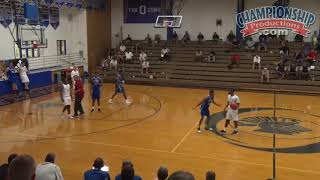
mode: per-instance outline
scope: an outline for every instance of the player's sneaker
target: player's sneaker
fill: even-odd
[[[210,126],[209,131],[213,131],[213,127],[212,129]]]
[[[67,116],[71,119],[75,118],[71,115],[69,115]]]
[[[197,128],[197,132],[200,133],[201,133],[201,129],[199,128]]]
[[[235,130],[231,133],[234,134],[238,134],[238,130]]]
[[[221,130],[220,133],[225,134],[227,132],[225,130]]]
[[[109,99],[108,103],[111,104],[113,103],[112,100],[113,99]]]
[[[124,101],[127,103],[125,104],[130,104],[133,103],[128,100]]]
[[[98,112],[101,112],[101,110],[102,109],[98,108]]]
[[[94,112],[94,108],[92,108],[91,112]]]

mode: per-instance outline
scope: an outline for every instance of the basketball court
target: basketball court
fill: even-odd
[[[240,98],[240,121],[239,134],[232,136],[230,127],[226,135],[219,134],[224,122],[223,107],[211,106],[211,115],[210,126],[215,127],[213,132],[207,131],[197,133],[196,128],[199,118],[199,109],[191,110],[208,92],[203,89],[192,89],[127,85],[129,99],[134,102],[130,105],[126,105],[122,97],[116,97],[113,104],[108,104],[107,99],[113,92],[113,84],[104,84],[103,89],[102,113],[96,112],[90,113],[90,94],[86,93],[84,103],[86,115],[79,119],[70,119],[65,115],[60,115],[63,106],[58,93],[51,94],[1,107],[0,157],[2,162],[11,152],[32,154],[40,163],[48,152],[55,152],[57,156],[57,162],[60,166],[65,179],[81,179],[84,171],[89,168],[95,158],[100,155],[109,167],[112,177],[120,172],[121,162],[126,159],[132,160],[135,166],[136,172],[145,179],[151,179],[155,177],[157,168],[161,165],[167,166],[170,172],[181,169],[187,170],[194,173],[196,179],[204,178],[206,170],[215,170],[218,179],[266,179],[272,177],[273,169],[273,130],[276,129],[276,144],[275,166],[278,179],[318,179],[320,169],[315,160],[320,158],[319,131],[319,97],[305,95],[247,92],[235,92]],[[227,91],[215,91],[215,101],[223,106],[226,104]],[[90,92],[87,86],[86,92]]]

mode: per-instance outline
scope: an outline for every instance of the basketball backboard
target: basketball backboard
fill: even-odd
[[[26,25],[20,25],[19,28],[19,34],[21,46],[22,49],[37,48],[46,48],[47,46],[47,41],[45,37],[45,27],[40,26]]]
[[[181,27],[182,17],[184,16],[174,15],[162,15],[158,16],[156,21],[154,27],[159,28],[171,27],[175,28],[179,28]]]

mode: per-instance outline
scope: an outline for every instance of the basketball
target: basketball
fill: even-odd
[[[238,105],[235,103],[231,103],[230,106],[231,109],[236,110],[238,109]]]

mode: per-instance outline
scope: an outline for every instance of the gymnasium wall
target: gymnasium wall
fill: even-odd
[[[320,27],[320,0],[290,0],[290,2],[289,6],[291,7],[295,7],[309,11],[313,13],[317,16],[317,20],[314,25],[311,26],[311,35],[310,34],[309,38],[305,38],[305,41],[311,41],[311,36],[313,33],[314,31],[318,31]],[[272,5],[275,0],[263,0],[259,1],[255,0],[245,0],[245,9],[249,9],[264,6],[268,6]],[[289,31],[289,36],[287,36],[287,40],[291,41],[294,40],[295,34]],[[257,35],[253,35],[254,39],[257,39]]]
[[[196,0],[198,1],[190,0],[186,0],[185,6],[180,14],[183,15],[183,19],[181,28],[174,29],[181,38],[187,29],[191,35],[191,39],[195,39],[200,30],[206,38],[211,38],[214,31],[217,31],[222,38],[226,37],[230,30],[235,30],[235,24],[236,0]],[[118,39],[115,38],[115,34],[119,33],[122,26],[123,31],[123,35],[124,39],[129,33],[133,39],[144,39],[148,32],[153,38],[155,34],[160,34],[162,39],[166,39],[167,30],[163,28],[154,28],[154,24],[123,24],[123,0],[113,0],[111,5],[112,23],[112,33],[113,47]],[[223,25],[218,27],[216,25],[216,18],[221,18],[223,22]]]
[[[53,29],[50,24],[45,31],[46,38],[48,39],[48,47],[40,50],[41,56],[52,56],[57,55],[57,47],[56,40],[66,40],[67,48],[67,54],[76,53],[80,52],[78,51],[83,49],[85,58],[87,60],[86,55],[87,57],[87,27],[86,10],[82,9],[80,10],[76,9],[62,8],[60,11],[60,24],[56,30]],[[13,39],[8,29],[0,25],[0,37],[1,41],[0,46],[0,59],[14,59],[15,57]],[[14,25],[13,22],[10,26],[10,29],[13,29]]]

